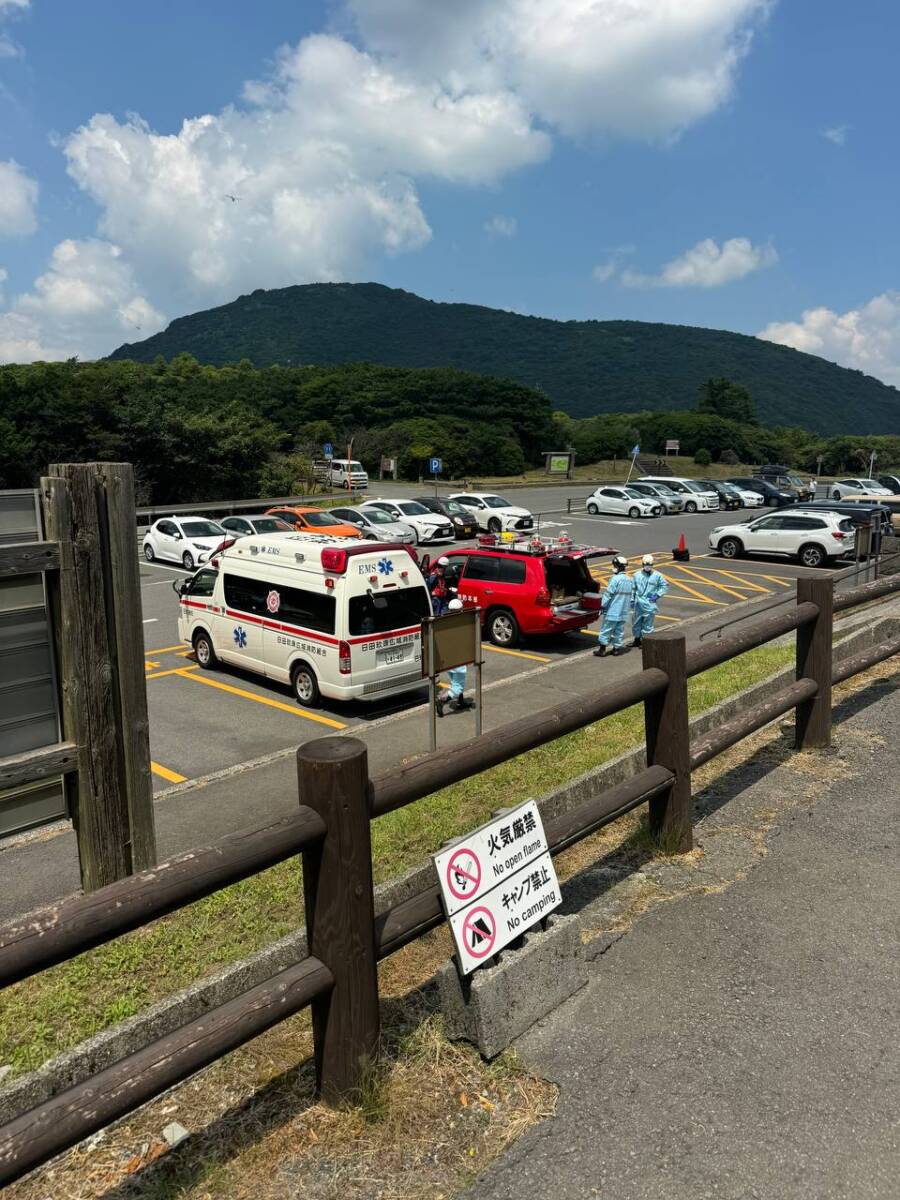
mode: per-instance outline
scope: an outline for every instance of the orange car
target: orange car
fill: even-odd
[[[360,538],[359,529],[333,516],[330,512],[315,507],[286,506],[267,509],[266,515],[277,516],[300,532],[307,532],[327,535],[339,538]]]

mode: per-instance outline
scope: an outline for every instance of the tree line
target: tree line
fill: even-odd
[[[223,367],[203,366],[186,353],[171,360],[40,363],[0,367],[0,488],[33,487],[51,461],[125,460],[135,464],[139,503],[181,503],[230,498],[298,494],[311,490],[311,461],[329,441],[339,457],[352,441],[352,453],[375,475],[382,456],[397,458],[401,478],[417,479],[431,455],[443,459],[445,477],[513,476],[542,464],[545,451],[574,449],[580,463],[627,456],[637,442],[647,454],[661,453],[668,438],[680,439],[682,453],[729,463],[777,461],[812,472],[821,453],[825,473],[860,472],[874,449],[883,469],[900,461],[900,437],[846,436],[824,439],[803,429],[760,424],[748,390],[726,379],[710,379],[701,387],[695,410],[606,414],[577,420],[553,410],[543,392],[517,383],[448,368],[397,368],[363,363],[336,367],[268,367],[257,371],[246,361]]]

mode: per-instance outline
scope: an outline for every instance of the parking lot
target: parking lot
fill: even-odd
[[[326,701],[322,709],[308,710],[297,705],[287,688],[234,668],[201,671],[188,647],[177,641],[178,604],[171,581],[185,577],[180,567],[141,563],[141,575],[147,682],[154,780],[157,790],[275,753],[308,739],[357,726],[384,725],[386,738],[391,736],[392,717],[428,699],[425,689],[379,702],[342,704]],[[661,604],[658,628],[672,627],[691,617],[714,616],[741,602],[788,596],[798,575],[815,574],[789,561],[757,558],[728,561],[708,554],[707,536],[711,527],[751,515],[714,513],[640,521],[565,511],[568,497],[583,497],[589,489],[582,487],[528,489],[514,492],[514,500],[540,515],[541,531],[551,537],[565,532],[577,544],[609,546],[628,557],[630,570],[636,569],[643,554],[651,551],[671,587]],[[532,640],[510,650],[484,644],[484,682],[519,681],[525,689],[534,675],[575,656],[589,654],[596,646],[599,624],[584,632],[555,639]],[[683,531],[692,558],[686,564],[673,561],[672,550]],[[593,571],[601,589],[609,575],[603,559]],[[410,755],[425,747],[409,746]],[[429,548],[434,557],[441,550]]]

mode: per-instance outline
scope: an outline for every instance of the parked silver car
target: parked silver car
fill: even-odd
[[[379,508],[368,507],[364,509],[351,507],[342,507],[331,510],[333,514],[348,524],[356,526],[365,539],[403,544],[413,544],[417,538],[412,527],[394,519],[390,514]]]
[[[628,487],[646,497],[660,502],[666,514],[680,513],[683,508],[683,500],[678,494],[664,484],[659,483],[629,482]]]

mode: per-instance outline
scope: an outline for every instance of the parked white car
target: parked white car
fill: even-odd
[[[236,538],[254,535],[270,535],[292,533],[296,531],[281,518],[265,514],[247,514],[238,516],[232,516],[222,519],[220,523],[228,536]]]
[[[851,552],[855,544],[855,529],[852,521],[841,514],[823,510],[792,510],[788,512],[768,514],[743,523],[716,527],[709,534],[709,547],[726,558],[736,558],[746,553],[796,558],[805,567],[819,567]]]
[[[173,517],[159,519],[147,530],[142,543],[143,554],[148,562],[161,559],[180,563],[187,571],[193,571],[196,566],[207,561],[211,553],[229,536],[220,524],[201,516]]]
[[[891,496],[892,492],[878,481],[870,478],[846,478],[836,481],[832,486],[829,499],[841,500],[847,494],[867,495],[875,497]]]
[[[368,540],[402,544],[410,544],[415,542],[416,534],[412,526],[396,520],[384,509],[373,506],[369,508],[339,507],[331,510],[334,516],[349,524],[356,526],[360,531],[360,536]]]
[[[635,489],[627,486],[604,485],[596,489],[587,499],[585,503],[586,510],[593,515],[603,512],[626,516],[632,519],[662,516],[664,509],[660,499],[646,496]]]
[[[699,511],[713,511],[718,510],[720,506],[718,493],[707,488],[699,482],[682,477],[657,477],[645,476],[639,481],[656,484],[663,484],[680,495],[683,501],[683,511],[688,514],[695,513]]]
[[[469,492],[454,494],[448,499],[455,500],[473,514],[480,530],[496,533],[503,531],[524,532],[534,528],[534,520],[532,514],[525,508],[511,504],[508,500],[496,494],[488,493]]]
[[[431,512],[423,505],[417,501],[403,498],[379,498],[355,507],[365,513],[373,509],[385,512],[395,521],[404,524],[412,529],[415,543],[430,543],[454,540],[453,528],[449,519],[441,514]]]
[[[722,480],[721,483],[734,494],[738,495],[743,507],[763,507],[765,503],[764,497],[759,492],[751,491],[741,486],[730,481]]]

